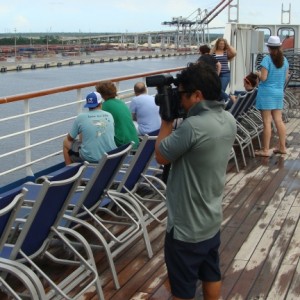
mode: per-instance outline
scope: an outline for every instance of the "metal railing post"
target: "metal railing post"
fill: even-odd
[[[80,89],[77,89],[77,110],[78,114],[82,112],[82,102],[81,104],[82,96],[82,89],[78,88]]]
[[[24,141],[26,150],[25,151],[25,163],[28,164],[32,163],[31,162],[31,147],[30,149],[31,141],[31,136],[30,127],[31,129],[30,122],[30,117],[29,113],[30,111],[29,104],[29,100],[31,99],[26,99],[28,100],[24,100],[24,127],[25,131],[24,136]],[[30,164],[28,166],[26,166],[26,175],[29,176],[33,176],[33,172]]]

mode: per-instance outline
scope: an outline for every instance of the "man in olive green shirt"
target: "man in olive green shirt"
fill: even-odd
[[[204,299],[219,299],[221,288],[221,277],[219,263],[220,228],[222,219],[222,201],[226,172],[229,156],[236,134],[236,122],[232,115],[224,110],[224,103],[218,101],[221,91],[221,83],[214,69],[203,62],[189,65],[181,74],[179,81],[178,92],[181,98],[181,104],[187,113],[187,117],[175,131],[172,130],[172,121],[163,121],[156,143],[156,158],[158,163],[165,164],[171,163],[171,168],[167,184],[167,196],[168,220],[165,247],[165,256],[173,299],[193,299],[195,295],[197,279],[202,281]]]

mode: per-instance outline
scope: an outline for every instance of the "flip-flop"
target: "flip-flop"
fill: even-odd
[[[255,152],[255,156],[264,157],[270,157],[271,155],[270,154],[266,154],[263,150],[256,150]]]
[[[283,155],[288,153],[285,151],[281,151],[278,149],[274,149],[273,152],[275,154],[280,154]]]

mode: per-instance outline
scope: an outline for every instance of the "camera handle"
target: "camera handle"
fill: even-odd
[[[157,88],[160,99],[159,98],[160,108],[159,112],[160,114],[162,119],[166,121],[172,121],[174,118],[172,111],[171,102],[172,99],[170,99],[170,92],[172,88],[169,86],[168,86],[164,85],[166,86],[161,86]]]

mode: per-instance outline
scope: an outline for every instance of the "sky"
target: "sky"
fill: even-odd
[[[175,29],[175,27],[160,24],[165,21],[171,21],[173,17],[177,18],[182,17],[190,20],[195,19],[199,11],[203,16],[206,11],[209,12],[221,2],[220,0],[151,0],[150,2],[143,0],[89,0],[85,1],[79,0],[11,0],[8,1],[0,0],[0,33],[31,32],[118,32],[143,32]],[[300,24],[300,0],[233,0],[232,4],[237,4],[239,1],[239,23],[250,24],[281,24],[281,13],[282,3],[284,10],[288,10],[291,3],[291,24]],[[223,27],[228,21],[228,8],[218,15],[210,24],[211,27]],[[231,9],[232,16],[236,18],[236,9]],[[284,13],[284,22],[287,22],[288,14]]]

